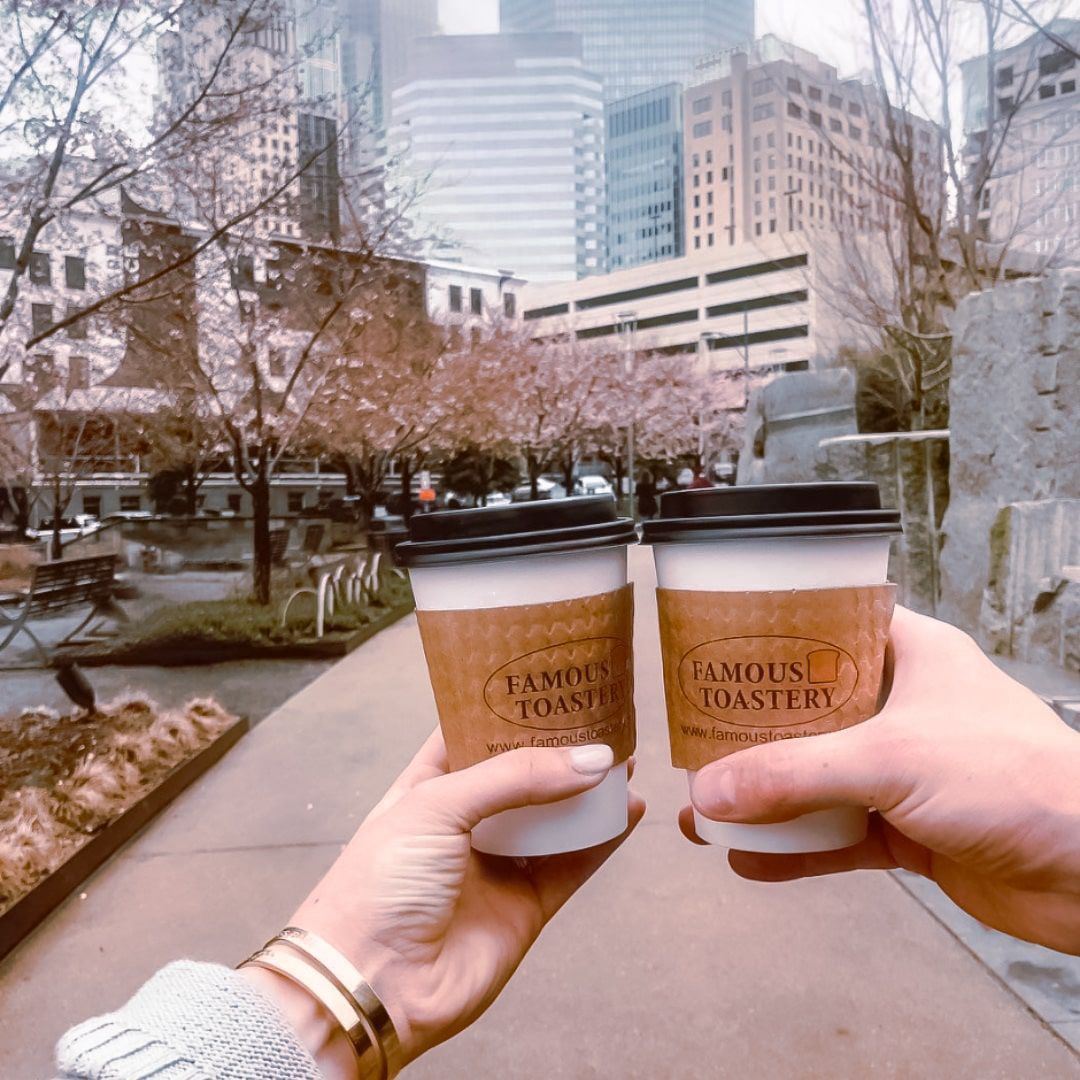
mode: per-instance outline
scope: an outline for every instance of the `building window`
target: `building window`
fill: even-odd
[[[714,234],[710,232],[707,237],[707,243],[709,247],[714,246]]]
[[[1060,93],[1063,95],[1075,92],[1076,88],[1076,80],[1065,80],[1060,85]]]
[[[240,513],[242,496],[238,493],[232,493],[227,495],[227,502],[228,508],[232,513],[236,514]]]
[[[700,167],[700,154],[694,153],[692,156],[692,167],[696,169]]]
[[[94,518],[100,518],[102,501],[101,496],[84,494],[82,497],[82,503],[83,513]]]
[[[137,494],[132,495],[121,495],[119,500],[120,512],[137,512],[141,510],[141,496]]]
[[[705,96],[693,100],[692,105],[692,111],[694,115],[700,115],[709,111],[712,106],[712,100],[711,96]]]
[[[694,124],[692,128],[692,137],[697,138],[706,137],[712,133],[712,121],[702,121]]]
[[[822,99],[822,93],[820,89],[811,85],[807,89],[807,94],[810,100],[820,102]]]
[[[854,140],[861,141],[861,129],[854,125],[849,125],[849,136]]]
[[[729,108],[732,106],[733,99],[731,90],[723,90],[721,98],[723,106]]]
[[[856,102],[848,102],[848,111],[851,116],[862,116],[862,109],[860,104]]]
[[[760,96],[769,92],[772,86],[772,80],[768,77],[753,81],[751,90],[753,96]]]
[[[1056,92],[1056,87],[1052,84],[1039,86],[1038,97],[1043,100],[1054,97]]]
[[[710,149],[706,151],[705,158],[705,164],[713,164],[713,151]]]
[[[755,228],[755,236],[762,236],[762,225],[760,221],[755,223],[754,230]]]
[[[9,237],[0,237],[0,269],[5,269],[10,270],[15,268],[15,248],[13,238]]]
[[[797,119],[801,119],[802,115],[802,110],[800,106],[792,102],[787,102],[787,116]]]
[[[753,121],[760,121],[774,117],[775,113],[773,102],[754,106],[752,112],[752,117]]]
[[[694,208],[699,208],[701,204],[700,201],[700,194],[695,194],[693,198],[693,202]]]
[[[32,330],[35,337],[49,330],[53,324],[53,305],[46,303],[33,303],[31,307],[32,323]]]
[[[289,491],[287,494],[287,511],[290,513],[301,513],[304,509],[304,493],[300,491]]]
[[[462,300],[463,296],[462,287],[458,285],[449,285],[449,308],[452,313],[462,313]]]
[[[47,253],[35,251],[31,253],[29,268],[29,275],[32,283],[50,285],[51,281],[51,273],[50,258]]]
[[[797,79],[789,76],[786,83],[787,91],[790,93],[801,93],[802,89],[800,81]]]
[[[1060,49],[1039,58],[1039,75],[1044,76],[1056,74],[1072,67],[1075,63],[1075,57],[1071,52],[1064,49]]]
[[[65,281],[68,289],[85,289],[85,260],[81,257],[65,256]]]
[[[706,201],[708,206],[712,206],[714,198],[713,192],[711,190],[706,193]]]
[[[732,133],[732,118],[730,114],[725,114],[721,120],[721,127],[724,132],[728,133]]]
[[[693,220],[693,228],[700,228],[701,223],[701,219],[700,214],[695,214]]]
[[[512,319],[516,317],[516,294],[512,292],[506,292],[503,296],[503,314],[505,318]]]
[[[69,357],[68,364],[68,378],[67,387],[68,391],[85,389],[89,387],[89,362],[87,357],[74,355]]]
[[[829,123],[829,127],[831,132],[843,132],[843,124],[841,120],[834,118],[830,118]]]
[[[471,314],[478,316],[483,315],[483,294],[480,288],[474,287],[470,289],[470,306]]]
[[[1013,81],[1014,75],[1013,67],[1010,65],[998,69],[996,73],[996,86],[1000,88],[1011,85]]]
[[[776,233],[776,219],[771,219],[769,223],[769,233]]]
[[[86,340],[88,331],[88,321],[85,317],[68,325],[66,332],[68,338],[72,340]],[[77,309],[76,305],[68,304],[66,311],[66,317],[70,317]]]
[[[841,109],[843,105],[843,99],[838,95],[834,94],[830,94],[828,100],[829,107],[836,109]]]
[[[811,124],[817,127],[822,127],[822,115],[814,110],[809,113],[809,119]]]

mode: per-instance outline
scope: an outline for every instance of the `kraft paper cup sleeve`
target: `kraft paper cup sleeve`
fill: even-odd
[[[665,692],[673,766],[693,771],[725,755],[761,743],[840,730],[866,720],[876,712],[882,678],[884,656],[895,599],[895,586],[887,584],[848,588],[774,591],[710,592],[657,589]]]
[[[629,584],[619,590],[577,599],[532,605],[455,611],[417,611],[418,621],[451,770],[457,770],[518,746],[570,746],[603,742],[613,747],[616,763],[626,760],[634,751],[636,741],[632,658],[633,590]]]

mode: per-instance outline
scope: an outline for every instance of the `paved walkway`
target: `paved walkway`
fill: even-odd
[[[414,1080],[473,1080],[479,1078],[740,1078],[927,1077],[954,1080],[1080,1077],[1075,1054],[892,875],[866,873],[780,886],[746,883],[732,876],[721,852],[691,847],[677,835],[673,816],[685,796],[684,781],[667,766],[649,553],[633,552],[638,590],[639,786],[650,800],[650,815],[634,838],[551,925],[505,994],[479,1023],[408,1070]],[[37,1080],[48,1073],[49,1047],[62,1027],[119,1002],[159,965],[181,954],[233,963],[280,925],[433,724],[434,711],[413,618],[385,631],[285,704],[103,870],[0,967],[0,1075],[6,1080]]]

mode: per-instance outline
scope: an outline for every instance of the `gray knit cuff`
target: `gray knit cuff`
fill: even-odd
[[[120,1010],[85,1022],[67,1032],[57,1045],[56,1054],[60,1077],[97,1080],[320,1080],[320,1073],[312,1057],[293,1034],[279,1008],[236,971],[213,964],[179,961],[160,969]]]

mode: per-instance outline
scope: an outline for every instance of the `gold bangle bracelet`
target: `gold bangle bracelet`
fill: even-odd
[[[403,1065],[400,1041],[391,1017],[369,982],[353,964],[336,948],[316,933],[302,928],[289,926],[272,940],[283,942],[308,958],[351,1000],[359,1011],[370,1023],[374,1040],[384,1059],[386,1080],[392,1080],[400,1071]]]
[[[356,1057],[358,1073],[361,1080],[382,1080],[385,1076],[385,1060],[370,1023],[349,996],[338,988],[335,983],[304,955],[280,942],[272,941],[242,963],[240,967],[253,966],[272,971],[300,987],[328,1011],[344,1032]]]

